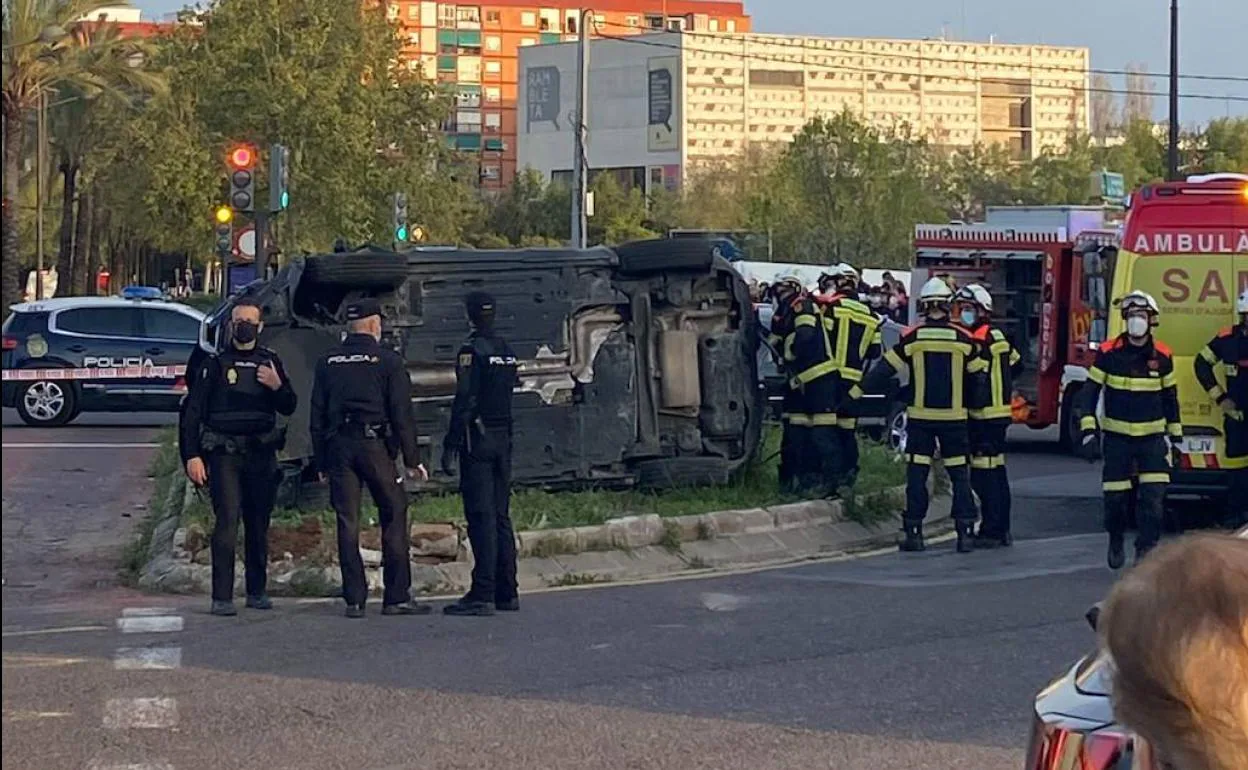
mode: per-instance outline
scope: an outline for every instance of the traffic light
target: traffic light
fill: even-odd
[[[217,208],[214,213],[215,227],[216,249],[219,255],[226,256],[230,255],[233,249],[232,232],[233,210],[228,206],[223,205]]]
[[[394,241],[398,244],[402,244],[407,243],[409,239],[408,216],[408,203],[406,194],[401,192],[396,192],[394,195],[393,225]]]
[[[270,212],[279,212],[288,208],[290,203],[289,188],[290,162],[290,149],[280,144],[273,144],[270,151],[270,180],[269,184],[270,196]]]
[[[254,168],[256,161],[256,153],[252,147],[245,145],[237,145],[230,150],[228,157],[228,164],[230,168],[230,204],[235,212],[253,213],[255,209],[255,200],[254,189],[255,185]]]

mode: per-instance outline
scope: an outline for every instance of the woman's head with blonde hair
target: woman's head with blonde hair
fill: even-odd
[[[1113,588],[1097,623],[1102,641],[1114,662],[1113,699],[1116,718],[1150,743],[1155,752],[1177,770],[1248,770],[1248,539],[1216,535],[1199,535],[1180,539],[1156,549]]]

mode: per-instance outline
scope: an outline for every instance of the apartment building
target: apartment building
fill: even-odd
[[[578,40],[582,3],[523,0],[493,0],[487,3],[462,4],[416,0],[385,0],[388,17],[397,24],[403,37],[406,65],[454,91],[455,111],[444,128],[449,146],[479,156],[481,187],[496,190],[510,183],[516,171],[520,64],[520,51],[532,47]],[[597,0],[589,5],[594,9],[594,34],[603,38],[627,36],[669,29],[711,34],[749,32],[750,21],[741,2],[722,2],[715,0]],[[558,123],[565,125],[573,102],[566,102]]]
[[[878,127],[895,130],[904,124],[935,143],[958,148],[979,142],[1003,145],[1019,160],[1029,159],[1089,129],[1089,50],[1084,48],[953,41],[830,38],[753,34],[707,34],[690,31],[655,34],[633,39],[595,41],[591,57],[588,156],[591,169],[614,169],[619,179],[652,189],[656,184],[677,187],[691,167],[737,157],[750,145],[786,142],[814,117],[834,115],[847,108]],[[529,116],[517,138],[519,166],[531,166],[552,179],[570,171],[574,134],[550,120],[551,106],[575,104],[576,46],[564,43],[521,51],[520,74],[536,84],[553,83],[559,87],[522,89],[519,95],[520,114]]]

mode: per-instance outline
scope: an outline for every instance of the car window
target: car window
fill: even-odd
[[[56,326],[59,331],[104,336],[138,337],[138,309],[126,307],[97,307],[95,308],[76,308],[60,311],[56,317]]]
[[[48,316],[48,312],[11,313],[3,325],[3,333],[17,335],[45,331]]]
[[[145,308],[142,311],[143,325],[143,336],[150,339],[178,340],[193,343],[198,340],[200,323],[196,318],[171,309]]]

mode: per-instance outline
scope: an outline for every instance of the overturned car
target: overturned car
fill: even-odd
[[[468,291],[487,291],[497,298],[497,331],[511,343],[521,361],[514,401],[513,478],[517,484],[552,488],[586,486],[659,488],[724,483],[750,461],[759,446],[764,409],[757,368],[758,327],[745,283],[708,241],[654,240],[611,248],[491,250],[420,248],[400,253],[369,246],[352,252],[306,256],[283,267],[272,280],[247,285],[205,320],[199,355],[220,348],[232,305],[244,298],[263,307],[265,324],[260,342],[279,353],[301,399],[290,423],[282,459],[309,477],[312,461],[308,410],[315,362],[345,334],[345,305],[364,296],[378,298],[385,311],[383,341],[404,356],[412,383],[414,409],[426,466],[437,469],[455,387],[455,356],[469,331],[461,302]],[[448,487],[454,479],[434,474],[427,486]]]

